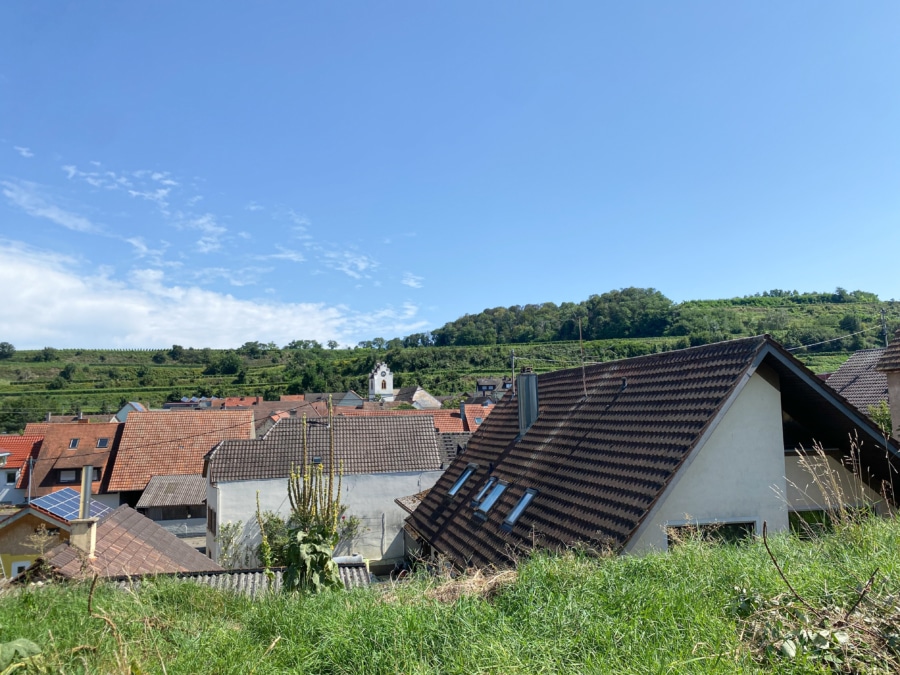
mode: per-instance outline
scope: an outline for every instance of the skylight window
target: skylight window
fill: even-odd
[[[78,438],[72,438],[74,439],[70,439],[69,448],[70,449],[76,449],[78,448],[79,440]]]
[[[97,448],[107,448],[109,445],[109,438],[99,438],[97,442]]]
[[[508,514],[501,527],[507,531],[511,530],[513,526],[533,499],[537,493],[538,490],[528,489],[510,513]]]
[[[478,493],[472,500],[472,507],[477,507],[488,490],[494,486],[498,480],[495,476],[491,476],[482,488]]]
[[[453,485],[448,492],[448,495],[452,497],[455,496],[465,483],[477,469],[477,464],[468,464],[464,471]]]
[[[487,513],[500,497],[507,487],[507,483],[499,482],[493,486],[493,487],[478,507],[475,514],[485,518]]]

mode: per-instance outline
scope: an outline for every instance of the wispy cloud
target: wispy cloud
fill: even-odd
[[[128,189],[128,193],[133,197],[141,198],[156,203],[162,212],[167,214],[169,203],[167,199],[171,189],[169,188],[157,188],[157,189],[146,191]]]
[[[110,190],[114,190],[132,188],[134,184],[130,178],[126,175],[117,173],[110,170],[95,170],[85,171],[81,170],[75,165],[64,165],[60,168],[65,172],[68,179],[79,179],[96,188]],[[93,161],[89,163],[98,168],[101,167],[101,163]]]
[[[255,258],[262,260],[286,260],[294,262],[304,262],[306,258],[301,252],[289,249],[280,245],[276,244],[275,247],[278,251],[278,253],[259,255]]]
[[[245,210],[253,212],[265,210],[263,209],[265,208],[254,201],[252,201],[245,206]]]
[[[408,272],[405,272],[403,276],[401,283],[412,288],[422,288],[424,279],[420,276],[418,276]]]
[[[124,241],[131,245],[134,249],[137,258],[158,266],[178,267],[182,265],[182,262],[164,260],[164,254],[171,245],[165,241],[160,241],[160,248],[156,249],[151,248],[142,237],[138,236],[133,237],[125,238]]]
[[[196,241],[197,251],[204,254],[220,250],[222,243],[221,238],[227,231],[228,229],[218,223],[215,215],[208,213],[198,216],[185,216],[179,213],[180,219],[177,223],[177,226],[183,229],[192,229],[201,231],[205,235]]]
[[[199,270],[193,275],[197,279],[202,279],[207,281],[215,279],[223,279],[228,282],[231,286],[240,287],[250,286],[258,284],[260,280],[266,273],[271,272],[271,268],[255,267],[232,268],[218,267],[211,267]]]
[[[358,253],[354,251],[322,251],[320,258],[325,266],[344,273],[352,278],[357,279],[368,278],[370,271],[378,267],[378,263],[367,255]]]
[[[18,146],[14,146],[14,149],[24,158],[30,158],[34,157],[34,153],[27,147]]]
[[[36,348],[49,344],[59,347],[137,347],[156,348],[173,344],[200,347],[233,347],[254,340],[284,344],[300,335],[323,343],[333,339],[342,344],[353,344],[376,335],[400,335],[422,329],[424,322],[417,318],[418,308],[410,304],[368,312],[356,312],[347,307],[314,303],[240,300],[227,293],[202,289],[194,285],[173,285],[159,269],[137,269],[126,280],[114,280],[103,274],[81,274],[75,260],[56,253],[35,249],[21,243],[0,240],[0,287],[21,289],[4,301],[3,316],[7,329],[4,337],[21,349]],[[255,272],[251,267],[234,274],[214,267],[208,274],[220,275],[230,283],[249,282]],[[100,323],[104,331],[95,330]]]
[[[18,182],[0,181],[3,188],[3,194],[11,204],[19,208],[29,215],[39,218],[44,218],[73,231],[88,233],[100,233],[100,228],[84,217],[66,210],[50,202],[46,197],[42,195],[39,186],[34,183],[23,181]]]

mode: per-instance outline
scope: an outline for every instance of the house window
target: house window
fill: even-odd
[[[468,464],[464,471],[453,485],[448,492],[448,495],[452,497],[455,496],[465,483],[471,476],[477,468],[477,464]]]
[[[483,422],[483,418],[477,417],[475,419],[475,423],[479,425]]]
[[[216,535],[217,533],[216,512],[213,508],[209,507],[207,509],[207,529],[211,534]]]
[[[518,519],[533,499],[537,493],[537,491],[533,489],[528,489],[514,508],[507,516],[502,525],[501,528],[509,532]]]
[[[27,570],[30,565],[31,565],[31,561],[24,561],[22,562],[16,562],[12,564],[12,575],[16,576]]]
[[[59,483],[65,483],[76,482],[77,478],[77,471],[73,469],[74,470],[60,470],[59,475]]]
[[[6,485],[13,485],[17,482],[18,472],[16,471],[6,471]]]
[[[97,467],[93,468],[92,476],[92,480],[93,482],[100,481],[101,479],[101,469]]]
[[[76,449],[78,448],[79,440],[78,438],[72,438],[74,439],[70,439],[69,445],[69,449]]]
[[[492,488],[498,479],[492,475],[482,488],[473,499],[471,505],[473,508],[478,506],[484,496],[490,488]]]
[[[499,481],[490,491],[480,504],[476,510],[476,515],[483,518],[486,518],[487,513],[500,497],[507,487],[507,484]]]
[[[97,440],[97,445],[96,447],[100,449],[107,448],[109,445],[109,438],[101,438]]]
[[[689,524],[667,528],[668,545],[670,549],[682,542],[697,538],[707,542],[733,544],[743,542],[753,537],[756,531],[756,522],[735,522],[729,523],[717,522],[705,524]]]
[[[322,464],[323,461],[321,456],[313,456],[312,459],[312,463],[315,464]]]
[[[384,390],[386,389],[386,380],[383,380],[381,384],[381,389]]]

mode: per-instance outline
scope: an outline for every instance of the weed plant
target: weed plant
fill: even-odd
[[[772,599],[788,592],[762,541],[726,546],[688,540],[667,554],[599,558],[572,552],[560,555],[540,554],[522,562],[517,572],[460,582],[418,574],[407,583],[307,596],[272,596],[256,600],[168,578],[145,581],[134,593],[98,583],[88,613],[89,585],[31,587],[0,596],[0,643],[26,637],[41,647],[44,672],[83,673],[493,673],[810,673],[843,672],[803,649],[791,657],[747,641],[746,614],[740,607],[748,597]],[[768,538],[768,545],[797,594],[814,606],[851,606],[873,571],[878,570],[880,592],[887,596],[900,590],[900,522],[874,518],[837,527],[836,532],[806,541],[786,534]]]

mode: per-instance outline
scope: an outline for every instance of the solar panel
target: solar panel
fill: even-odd
[[[71,488],[63,489],[35,499],[30,503],[68,521],[78,518],[81,496],[80,492]],[[90,504],[89,517],[101,517],[112,510],[107,506],[93,499]]]

